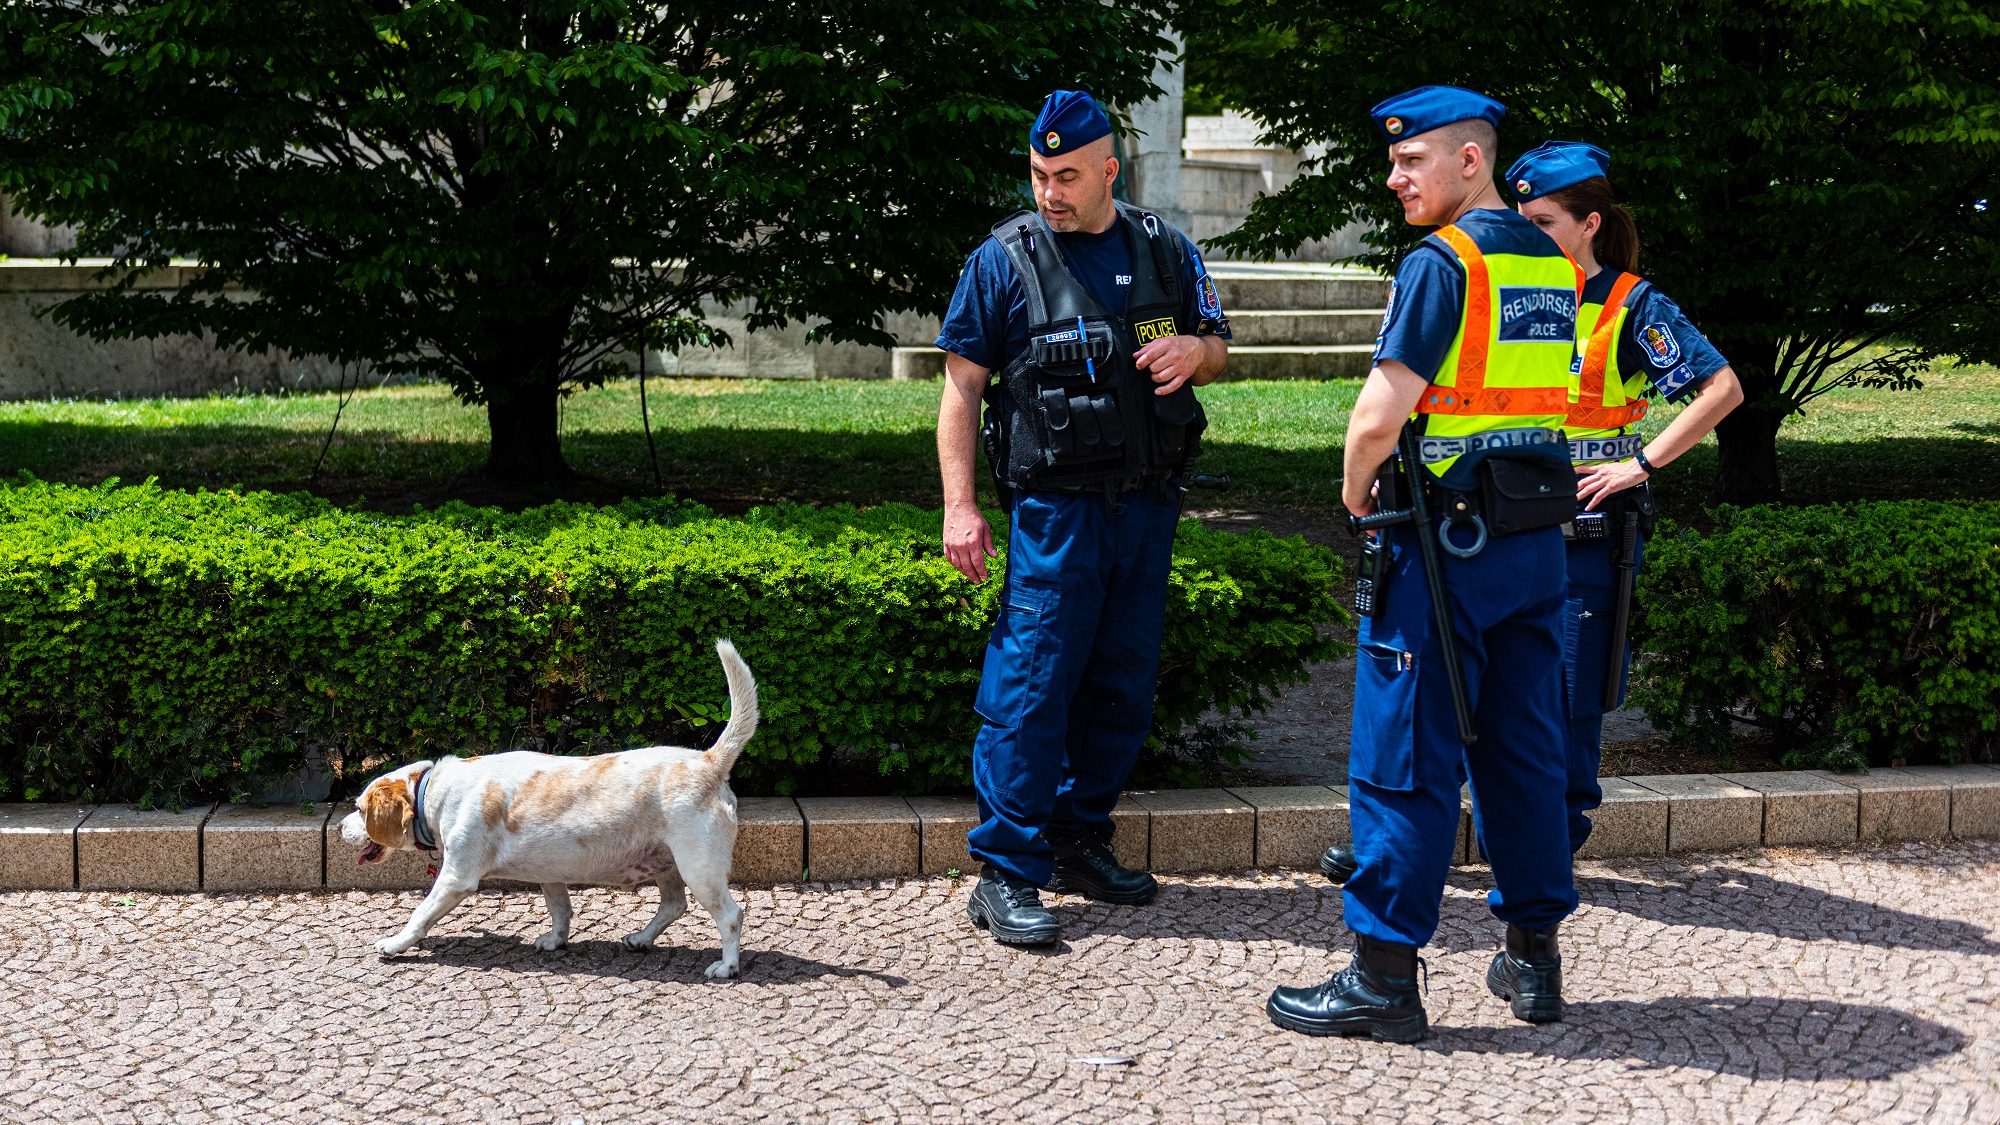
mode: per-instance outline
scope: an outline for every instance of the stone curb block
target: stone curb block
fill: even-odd
[[[1763,829],[1763,795],[1753,790],[1708,774],[1685,775],[1650,775],[1630,777],[1626,780],[1668,797],[1667,850],[1670,854],[1697,851],[1723,851],[1759,845]]]
[[[298,805],[266,806],[223,805],[215,811],[202,827],[201,887],[209,891],[247,891],[317,889],[325,885],[326,840],[324,828],[332,810],[327,805],[315,805],[309,812]]]
[[[1124,794],[1120,804],[1129,802],[1147,810],[1149,820],[1151,869],[1156,872],[1177,873],[1244,870],[1255,866],[1256,808],[1221,788],[1161,791],[1137,791]]]
[[[921,850],[920,819],[904,798],[800,798],[796,801],[805,821],[806,873],[812,881],[833,881],[917,875]]]
[[[337,834],[352,802],[330,808],[205,806],[174,813],[119,805],[0,804],[0,889],[191,890],[423,890],[431,885],[428,854],[405,851],[362,869]],[[1878,769],[1866,774],[1776,771],[1602,778],[1604,798],[1582,857],[1601,858],[1793,845],[1835,845],[1909,839],[2000,838],[2000,767],[1972,764]],[[746,885],[976,872],[965,839],[979,815],[970,797],[918,798],[741,798],[732,880]],[[1128,793],[1113,814],[1113,851],[1126,866],[1169,873],[1315,867],[1326,845],[1351,839],[1350,802],[1345,787],[1275,786]],[[1454,864],[1483,859],[1473,837],[1470,796],[1462,791]]]
[[[1859,790],[1858,840],[1865,842],[1944,838],[1950,835],[1951,790],[1948,785],[1913,776],[1899,769],[1883,768],[1864,774],[1849,774],[1815,770],[1807,772]]]
[[[1151,870],[1151,817],[1145,808],[1135,803],[1121,801],[1111,814],[1113,833],[1111,848],[1114,856],[1121,865],[1137,870]]]
[[[738,831],[732,856],[731,881],[739,884],[758,885],[800,881],[806,862],[806,822],[794,799],[778,797],[738,797],[737,802]]]
[[[195,891],[201,886],[201,828],[215,806],[206,804],[178,811],[141,809],[127,805],[102,805],[76,829],[77,887],[84,890],[144,891]]]
[[[907,801],[919,819],[920,851],[919,873],[926,876],[943,875],[955,871],[961,874],[973,873],[980,865],[969,855],[967,835],[980,821],[976,800],[968,797],[917,797]]]
[[[1309,786],[1242,787],[1229,789],[1228,793],[1252,806],[1255,817],[1255,843],[1254,866],[1262,868],[1279,867],[1313,869],[1327,845],[1350,842],[1349,803],[1345,787]]]
[[[76,828],[96,810],[88,804],[0,804],[0,889],[74,889],[76,885]]]
[[[1584,858],[1612,858],[1643,855],[1661,855],[1667,852],[1669,834],[1670,798],[1621,776],[1600,778],[1602,804],[1591,814],[1592,830],[1578,854]]]
[[[1949,829],[1952,836],[1961,839],[2000,838],[2000,768],[1981,764],[1954,766],[1927,766],[1901,767],[1897,772],[1926,783],[1945,785],[1949,792]]]
[[[1826,778],[1803,773],[1772,771],[1718,774],[1721,779],[1753,790],[1763,795],[1763,842],[1767,845],[1850,845],[1857,840],[1859,817],[1859,792]]]
[[[328,890],[428,890],[433,880],[429,872],[429,853],[411,850],[392,851],[383,861],[363,866],[357,864],[358,851],[340,838],[340,822],[356,808],[350,800],[334,806],[325,822],[324,843],[326,886]]]

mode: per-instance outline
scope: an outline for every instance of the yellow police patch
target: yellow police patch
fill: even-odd
[[[1051,131],[1046,134],[1045,141],[1046,147],[1052,151],[1059,149],[1061,144],[1061,139],[1059,133],[1055,131]]]
[[[1157,339],[1165,338],[1176,334],[1174,318],[1168,317],[1138,323],[1134,326],[1137,338],[1142,345]]]
[[[1384,121],[1384,129],[1392,136],[1400,135],[1404,128],[1404,123],[1400,118],[1391,116]]]

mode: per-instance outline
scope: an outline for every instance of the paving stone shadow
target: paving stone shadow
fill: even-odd
[[[1665,886],[1605,877],[1589,877],[1578,880],[1579,895],[1586,904],[1673,925],[1687,925],[1766,934],[1802,941],[1832,939],[1884,948],[2000,956],[2000,945],[1985,927],[1918,914],[1777,879],[1755,871],[1719,866],[1698,868],[1667,877]]]
[[[1144,907],[1107,906],[1069,895],[1053,896],[1045,900],[1064,928],[1138,938],[1194,939],[1238,942],[1282,940],[1308,948],[1346,950],[1354,940],[1341,920],[1342,904],[1338,888],[1312,885],[1325,882],[1315,875],[1259,887],[1221,886],[1163,880],[1158,899]]]
[[[1679,1067],[1764,1080],[1877,1081],[1924,1068],[1964,1049],[1970,1040],[1956,1029],[1892,1007],[1758,996],[1666,997],[1643,1001],[1622,1000],[1570,1003],[1563,1022],[1534,1027],[1522,1023],[1500,1028],[1437,1027],[1418,1048],[1445,1056],[1460,1052],[1576,1060],[1628,1060],[1643,1070]]]
[[[707,984],[704,969],[720,955],[716,947],[662,943],[649,951],[634,951],[615,941],[574,941],[559,951],[545,952],[533,949],[532,938],[489,932],[475,935],[426,938],[419,950],[388,961],[417,965],[425,961],[471,969]],[[908,979],[897,975],[844,965],[832,964],[774,949],[753,949],[746,946],[741,952],[740,980],[771,984],[795,983],[824,977],[866,978],[896,989],[908,985]]]

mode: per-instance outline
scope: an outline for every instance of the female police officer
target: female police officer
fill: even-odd
[[[1564,426],[1578,476],[1578,515],[1567,541],[1569,591],[1565,634],[1565,686],[1569,778],[1566,801],[1571,851],[1580,848],[1592,829],[1587,813],[1602,801],[1598,779],[1602,717],[1621,700],[1629,654],[1624,640],[1631,592],[1653,511],[1648,478],[1701,440],[1743,397],[1736,375],[1670,298],[1636,275],[1639,244],[1635,223],[1611,193],[1606,152],[1589,144],[1549,141],[1518,159],[1505,176],[1522,214],[1551,236],[1584,269],[1586,280],[1577,322],[1581,366],[1575,381],[1577,396]],[[1649,443],[1637,431],[1650,393],[1674,403],[1693,395],[1692,402]]]

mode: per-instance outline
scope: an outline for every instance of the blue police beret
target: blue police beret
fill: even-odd
[[[1583,142],[1547,141],[1520,157],[1506,172],[1508,190],[1519,202],[1526,202],[1595,177],[1608,176],[1609,155],[1600,148]]]
[[[1482,94],[1454,86],[1424,86],[1386,99],[1371,109],[1370,116],[1386,139],[1394,143],[1443,126],[1470,119],[1484,120],[1496,126],[1505,112],[1505,106]]]
[[[1112,132],[1109,118],[1093,97],[1085,92],[1058,89],[1047,97],[1031,129],[1030,144],[1034,151],[1046,157],[1071,151]]]

